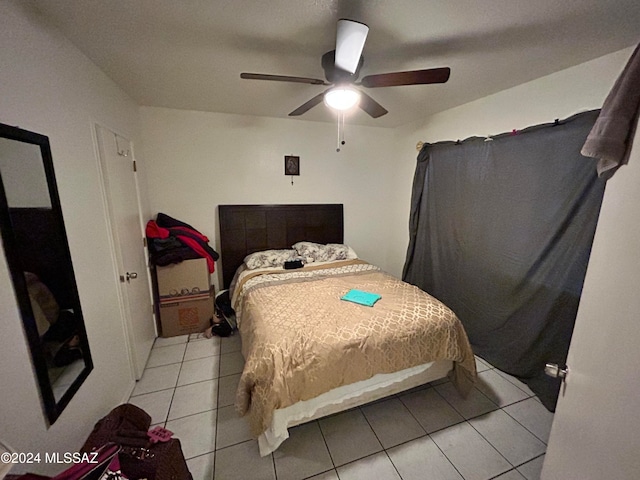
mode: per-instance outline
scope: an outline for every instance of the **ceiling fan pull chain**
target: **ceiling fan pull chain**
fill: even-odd
[[[340,152],[341,151],[340,146],[340,136],[341,122],[340,122],[342,114],[339,110],[337,113],[337,145],[336,152]]]
[[[341,146],[346,143],[344,139],[345,119],[344,112],[338,110],[337,117],[337,130],[338,135],[336,152],[341,152]]]

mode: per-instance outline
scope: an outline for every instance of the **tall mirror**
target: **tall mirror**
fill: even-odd
[[[93,368],[58,195],[48,137],[0,123],[0,227],[3,245],[22,319],[23,326],[40,390],[42,403],[50,424],[55,421]]]

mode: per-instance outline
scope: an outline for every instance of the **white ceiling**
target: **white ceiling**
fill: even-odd
[[[451,78],[447,84],[372,88],[366,91],[390,112],[375,121],[359,110],[348,119],[350,123],[388,127],[398,126],[629,46],[640,42],[640,0],[230,0],[32,0],[29,5],[46,17],[140,105],[287,118],[288,113],[326,88],[322,86],[239,79],[240,72],[247,72],[325,78],[319,61],[323,53],[335,48],[336,20],[343,17],[367,23],[371,29],[363,52],[365,62],[361,75],[446,66],[452,67]],[[334,117],[322,103],[298,119],[334,122]]]

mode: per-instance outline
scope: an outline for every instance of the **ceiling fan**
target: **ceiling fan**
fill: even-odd
[[[250,73],[241,73],[241,79],[263,80],[289,82],[332,86],[330,88],[312,98],[289,114],[289,116],[300,116],[323,101],[331,107],[340,110],[345,110],[352,107],[357,103],[359,107],[375,119],[389,112],[371,97],[362,91],[352,87],[359,86],[370,88],[424,84],[445,83],[449,78],[451,69],[447,67],[379,74],[365,76],[358,82],[359,73],[364,63],[362,52],[369,28],[366,24],[346,19],[339,19],[337,28],[336,49],[323,54],[321,63],[327,81],[315,78]]]

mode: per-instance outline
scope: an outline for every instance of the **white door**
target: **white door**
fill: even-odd
[[[640,480],[640,135],[637,135],[630,163],[619,170],[607,185],[567,361],[569,372],[557,406],[541,478],[547,480]]]
[[[98,125],[96,127],[100,156],[100,161],[106,193],[121,291],[122,312],[125,320],[125,328],[127,333],[130,359],[136,380],[141,377],[155,337],[155,330],[144,242],[143,223],[141,219],[133,154],[130,141]]]

